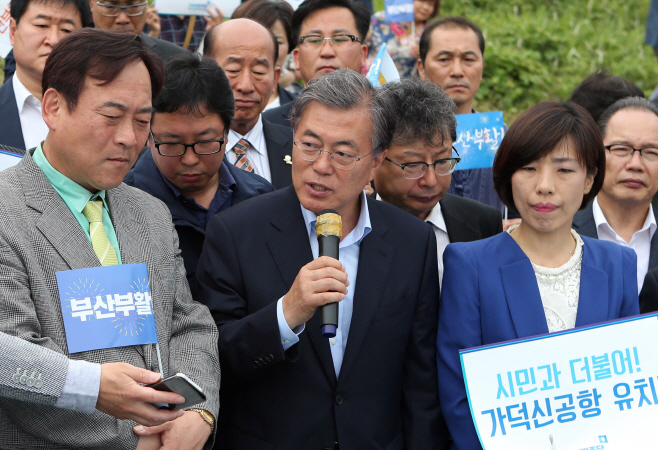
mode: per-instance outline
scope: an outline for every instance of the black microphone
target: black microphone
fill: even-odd
[[[319,248],[319,256],[328,256],[339,260],[339,245],[342,234],[342,222],[341,217],[335,210],[329,209],[324,209],[318,214],[315,227]],[[321,319],[321,329],[323,337],[332,338],[336,336],[338,321],[338,303],[329,303],[320,307]]]

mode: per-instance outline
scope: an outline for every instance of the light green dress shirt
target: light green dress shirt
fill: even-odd
[[[89,221],[82,212],[87,203],[91,200],[96,200],[99,196],[103,202],[103,212],[102,221],[109,241],[116,253],[119,264],[122,264],[121,256],[115,230],[112,223],[106,200],[106,191],[100,191],[94,194],[62,174],[53,167],[46,158],[42,150],[43,141],[33,153],[32,158],[70,210],[91,243],[90,229],[90,225]]]

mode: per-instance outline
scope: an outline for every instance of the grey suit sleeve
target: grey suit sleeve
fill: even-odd
[[[7,334],[0,332],[0,348],[4,349],[0,367],[0,396],[17,400],[75,410],[90,414],[95,410],[100,382],[100,365],[81,361],[70,360],[63,355]]]

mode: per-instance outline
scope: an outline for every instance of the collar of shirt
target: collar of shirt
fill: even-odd
[[[598,195],[594,200],[592,205],[593,215],[598,235],[602,229],[606,230],[614,235],[618,243],[625,242],[612,228],[607,221],[598,202]],[[634,233],[630,243],[631,245],[638,235],[649,230],[649,240],[652,239],[658,227],[653,211],[653,207],[649,204],[649,210],[644,223],[641,229]]]
[[[441,205],[437,201],[437,203],[428,216],[425,220],[425,222],[429,222],[442,231],[447,233],[447,229],[444,218],[442,214]]]
[[[18,78],[19,77],[15,74],[12,80],[14,92],[19,112],[21,115],[26,104],[34,108],[38,108],[40,114],[41,110],[41,103],[23,84]]]
[[[262,115],[259,115],[258,121],[254,126],[247,134],[243,136],[231,129],[229,130],[228,137],[227,150],[232,151],[233,147],[242,139],[246,139],[259,154],[265,157],[265,154],[260,143],[263,137],[263,128]]]
[[[372,230],[366,196],[365,192],[362,192],[360,196],[361,200],[361,209],[358,221],[354,229],[340,241],[339,248],[344,248],[354,244],[360,245],[360,243],[363,239]],[[305,223],[306,223],[308,233],[310,241],[314,241],[316,237],[315,225],[317,221],[317,215],[305,208],[300,204]]]
[[[41,143],[34,152],[33,157],[34,162],[42,171],[48,180],[69,208],[81,213],[88,202],[93,198],[100,197],[103,201],[103,206],[109,210],[106,200],[106,191],[100,191],[94,194],[67,177],[55,169],[49,162],[43,153]]]

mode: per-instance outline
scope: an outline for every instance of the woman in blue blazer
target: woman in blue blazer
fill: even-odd
[[[605,173],[605,152],[599,132],[591,116],[582,108],[572,103],[543,102],[527,110],[512,125],[498,150],[494,164],[494,184],[499,195],[510,210],[520,212],[521,224],[491,238],[475,242],[449,244],[444,254],[444,273],[437,342],[439,385],[441,408],[453,439],[453,449],[472,450],[482,448],[471,417],[462,374],[459,353],[461,349],[537,335],[639,314],[636,271],[636,256],[633,250],[608,242],[579,236],[571,227],[574,214],[585,206],[599,192]]]

